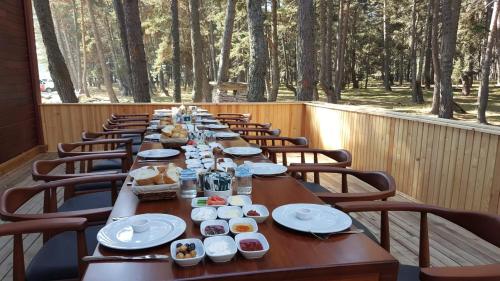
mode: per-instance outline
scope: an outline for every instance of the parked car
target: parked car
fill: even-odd
[[[45,92],[50,93],[55,90],[55,86],[53,80],[49,79],[41,79],[40,82],[40,88],[41,92]]]

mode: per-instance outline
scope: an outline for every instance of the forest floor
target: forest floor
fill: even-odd
[[[393,92],[386,92],[380,84],[369,84],[367,89],[353,89],[349,88],[343,91],[342,96],[341,104],[362,106],[364,108],[379,108],[391,111],[421,115],[429,115],[432,101],[432,90],[424,90],[425,104],[414,104],[411,100],[411,92],[407,83],[402,86],[392,86]],[[455,119],[471,122],[476,122],[477,110],[477,96],[478,84],[474,84],[470,96],[462,96],[460,87],[455,88],[454,100],[468,113],[464,114],[454,113]],[[488,105],[487,118],[492,125],[500,126],[500,86],[490,85],[490,96]],[[110,102],[104,89],[91,88],[91,99],[83,96],[79,98],[81,103],[97,103]],[[278,96],[278,102],[294,101],[295,98],[292,92],[283,87]],[[42,93],[42,103],[59,103],[60,101],[56,93]],[[174,98],[159,93],[152,98],[153,102],[172,102]],[[182,101],[189,102],[191,99],[191,90],[183,88],[182,97]],[[121,103],[129,103],[133,102],[132,97],[118,96]],[[320,101],[326,101],[326,96],[320,91]],[[116,93],[119,93],[118,88],[115,88]],[[170,95],[173,91],[169,89]]]

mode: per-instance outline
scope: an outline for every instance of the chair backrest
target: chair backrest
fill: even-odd
[[[32,168],[32,176],[34,181],[42,180],[47,182],[57,180],[87,175],[92,172],[92,167],[93,161],[98,160],[119,159],[122,164],[122,172],[124,173],[128,171],[130,167],[127,160],[127,153],[109,153],[107,154],[97,154],[67,157],[49,160],[38,160],[33,163]],[[52,173],[52,172],[61,165],[64,165],[64,172]]]
[[[225,123],[231,128],[237,127],[248,128],[255,128],[270,129],[272,124],[270,123],[253,123],[237,121],[227,121],[223,123]]]
[[[230,128],[233,132],[237,132],[241,135],[249,135],[264,136],[268,135],[269,136],[278,136],[281,134],[281,130],[279,128],[275,129],[257,128],[236,127],[235,127],[231,128]]]
[[[306,148],[294,146],[287,146],[289,147],[275,148],[269,148],[268,151],[270,160],[277,164],[278,156],[276,155],[281,154],[282,156],[282,165],[289,165],[288,160],[291,154],[295,155],[298,154],[300,155],[300,162],[294,162],[301,164],[314,164],[330,166],[339,167],[347,167],[351,166],[352,162],[352,156],[350,152],[346,150],[341,149],[337,150],[328,150],[312,148]],[[329,163],[319,163],[320,159],[319,156],[323,156],[327,158],[336,161]],[[310,161],[312,157],[312,163]]]
[[[294,137],[272,136],[253,136],[243,135],[242,138],[249,142],[258,144],[261,148],[265,149],[274,147],[275,148],[279,147],[296,146],[305,148],[309,146],[309,142],[307,138],[303,137]]]
[[[420,277],[422,281],[433,280],[500,280],[500,261],[492,265],[470,266],[459,268],[448,267],[444,268],[430,268],[430,257],[428,227],[428,214],[433,214],[449,221],[471,232],[480,238],[488,242],[497,247],[500,247],[500,216],[496,215],[476,212],[456,210],[418,203],[389,201],[383,202],[366,201],[364,202],[343,202],[336,205],[337,208],[346,212],[366,212],[381,211],[383,214],[391,211],[403,211],[416,212],[420,213],[419,266],[422,268]],[[389,226],[381,229],[381,236],[385,236],[390,237],[389,230]],[[387,242],[383,247],[390,252],[390,247]]]

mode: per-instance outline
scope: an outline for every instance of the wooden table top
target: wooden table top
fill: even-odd
[[[284,280],[396,280],[398,262],[386,251],[363,234],[349,234],[333,236],[327,240],[318,240],[311,235],[287,229],[274,222],[271,215],[266,221],[258,225],[259,230],[267,239],[270,245],[270,251],[260,260],[247,260],[238,253],[232,261],[220,264],[214,263],[207,257],[198,265],[190,268],[182,268],[171,262],[125,262],[90,264],[83,279],[84,280],[164,280],[269,280],[275,278]],[[140,202],[132,192],[130,186],[125,183],[120,192],[110,217],[127,216],[146,213],[163,213],[175,215],[185,220],[187,227],[185,233],[178,238],[202,238],[199,227],[190,220],[191,206],[191,199],[178,199],[144,202]],[[277,177],[273,178],[253,178],[252,201],[256,204],[264,204],[271,212],[279,206],[292,203],[315,203],[322,204],[321,200],[291,177]],[[109,249],[99,245],[93,255],[117,255],[170,254],[170,243],[150,249],[128,252]],[[224,147],[237,146],[249,146],[242,138],[220,142]],[[245,160],[258,161],[268,161],[264,156],[234,158],[234,161],[240,163]],[[166,161],[175,163],[181,167],[185,167],[183,152],[181,154]],[[140,150],[162,148],[159,143],[144,142]],[[132,169],[145,165],[158,163],[138,164],[136,160]]]

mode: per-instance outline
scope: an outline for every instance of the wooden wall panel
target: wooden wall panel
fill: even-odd
[[[310,139],[312,146],[329,149],[345,148],[353,153],[353,167],[357,169],[387,171],[395,178],[398,191],[423,202],[452,208],[481,211],[500,214],[500,130],[490,127],[478,126],[434,119],[410,117],[408,115],[364,112],[353,109],[312,103],[305,105],[305,119],[310,121],[305,123],[304,135]]]
[[[41,106],[42,122],[45,135],[45,142],[48,146],[49,151],[55,151],[58,143],[80,141],[82,130],[93,131],[100,131],[103,124],[112,113],[147,113],[152,114],[154,109],[169,108],[175,104],[56,104],[45,104]],[[283,136],[298,136],[302,135],[303,122],[304,118],[303,113],[304,105],[300,103],[232,103],[230,104],[197,104],[213,113],[252,113],[252,121],[259,122],[271,122],[273,128],[281,128]]]
[[[40,121],[38,117],[39,91],[38,78],[32,21],[31,0],[4,0],[0,6],[0,59],[1,63],[0,72],[0,133],[0,163],[3,163],[43,143]]]

